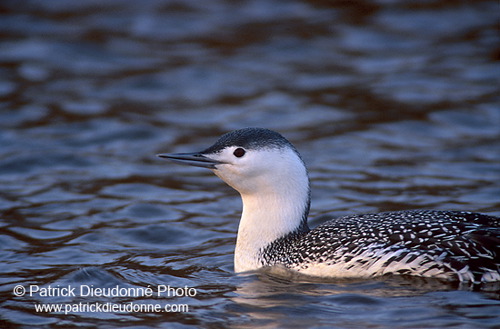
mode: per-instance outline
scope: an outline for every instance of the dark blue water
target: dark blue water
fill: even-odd
[[[407,209],[456,209],[500,215],[500,39],[498,29],[499,9],[497,1],[372,1],[350,2],[306,1],[66,1],[2,1],[0,11],[0,328],[117,328],[248,328],[252,327],[323,328],[500,328],[500,296],[496,285],[471,288],[429,280],[387,278],[372,280],[312,280],[284,277],[265,272],[236,276],[231,266],[241,204],[239,196],[208,171],[172,165],[154,157],[159,152],[199,151],[212,143],[223,132],[251,125],[277,129],[297,146],[307,164],[312,181],[312,217]],[[63,309],[39,309],[60,305]],[[322,221],[312,219],[312,227]],[[152,294],[132,295],[132,291]]]

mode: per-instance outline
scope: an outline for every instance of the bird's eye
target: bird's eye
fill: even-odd
[[[234,156],[235,156],[239,158],[244,156],[246,152],[243,148],[238,148],[233,152]]]

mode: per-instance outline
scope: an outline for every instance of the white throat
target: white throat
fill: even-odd
[[[305,167],[296,154],[287,154],[290,152],[283,152],[280,161],[281,170],[272,170],[270,174],[253,180],[260,180],[259,187],[244,192],[240,191],[243,203],[243,211],[239,226],[235,254],[235,272],[241,272],[253,270],[263,267],[259,260],[260,251],[274,241],[297,230],[300,226],[309,209],[309,181]],[[293,161],[285,161],[291,156],[296,157]],[[283,163],[288,164],[283,167]]]

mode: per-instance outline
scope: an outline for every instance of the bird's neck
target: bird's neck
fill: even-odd
[[[253,270],[262,267],[260,256],[264,248],[276,240],[295,232],[302,231],[307,232],[309,229],[307,225],[307,216],[309,211],[310,199],[309,182],[306,174],[301,178],[295,178],[290,181],[270,187],[257,193],[242,194],[243,210],[239,226],[235,254],[235,272],[241,272]]]

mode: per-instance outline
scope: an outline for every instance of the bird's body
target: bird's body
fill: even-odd
[[[498,269],[500,246],[498,242],[500,228],[494,229],[489,225],[498,225],[498,220],[493,217],[469,212],[412,210],[406,211],[346,216],[331,220],[310,231],[277,240],[262,251],[262,264],[285,264],[289,268],[309,275],[327,277],[370,277],[388,274],[412,275],[462,281],[487,282],[500,280]]]
[[[297,150],[280,134],[263,128],[245,128],[225,134],[212,146],[202,152],[159,155],[175,162],[212,169],[220,178],[239,192],[243,201],[243,210],[238,232],[235,254],[235,271],[240,272],[254,270],[268,266],[281,266],[308,275],[323,277],[370,277],[388,274],[411,275],[472,282],[500,282],[500,218],[471,212],[420,210],[346,216],[328,221],[310,231],[307,222],[310,203],[310,191],[307,170]]]

